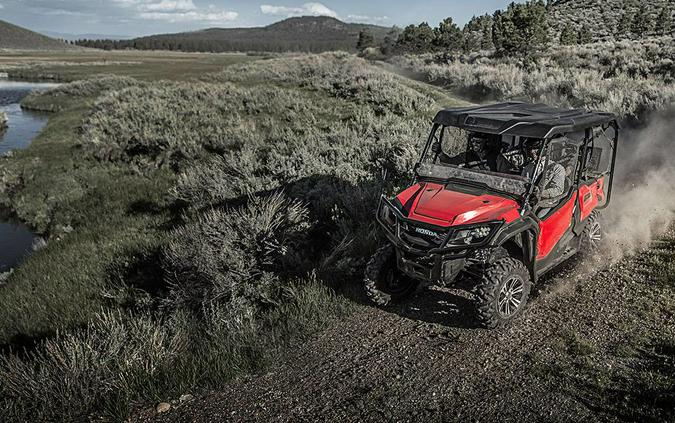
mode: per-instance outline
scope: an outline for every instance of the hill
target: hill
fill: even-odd
[[[557,41],[563,28],[569,24],[578,31],[585,25],[590,31],[594,40],[599,41],[613,40],[622,26],[622,20],[629,33],[639,14],[640,9],[644,7],[647,22],[645,35],[657,35],[655,31],[657,18],[665,6],[669,6],[671,15],[671,27],[675,28],[673,21],[673,14],[675,7],[671,1],[664,0],[559,0],[552,4],[549,10],[549,22],[551,26],[552,40]]]
[[[72,49],[76,47],[46,36],[12,24],[6,21],[0,20],[0,49],[44,50],[59,50]]]
[[[265,27],[243,28],[213,28],[191,32],[155,35],[120,41],[102,40],[80,42],[83,46],[103,48],[130,48],[146,50],[168,50],[217,52],[238,51],[259,51],[284,52],[288,51],[319,52],[338,50],[354,51],[360,32],[366,30],[372,34],[376,42],[381,42],[392,28],[364,24],[346,23],[332,17],[296,17],[284,20]]]

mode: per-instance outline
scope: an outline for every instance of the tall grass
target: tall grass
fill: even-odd
[[[48,96],[36,91],[30,94],[23,99],[21,104],[22,108],[39,111],[52,112],[60,111],[72,104],[83,99],[92,97],[108,91],[121,89],[126,87],[143,85],[142,83],[132,78],[113,75],[104,75],[97,77],[78,81],[68,84],[61,85],[50,90]]]
[[[232,67],[198,82],[181,84],[99,81],[102,87],[66,86],[31,100],[46,103],[63,96],[63,104],[82,108],[79,136],[62,154],[78,154],[80,159],[62,177],[78,189],[56,189],[44,219],[30,216],[31,207],[21,207],[27,192],[29,203],[39,207],[45,194],[30,178],[44,168],[47,159],[35,148],[9,161],[0,184],[0,200],[50,232],[72,221],[76,212],[98,200],[101,210],[112,205],[87,180],[71,175],[105,174],[106,183],[114,184],[117,171],[137,181],[177,181],[162,199],[115,204],[131,222],[145,216],[153,226],[141,230],[156,234],[153,253],[132,248],[121,257],[131,264],[115,263],[112,281],[95,272],[94,292],[107,299],[103,308],[78,317],[80,329],[61,323],[52,330],[44,322],[4,336],[47,334],[30,351],[7,354],[0,362],[1,393],[0,412],[12,419],[89,418],[95,416],[122,419],[132,408],[185,393],[219,386],[234,375],[255,369],[278,356],[291,341],[321,327],[347,308],[345,301],[337,298],[334,289],[349,296],[349,286],[378,242],[372,217],[381,185],[376,176],[384,165],[401,184],[408,174],[436,107],[434,98],[403,79],[346,54],[328,54],[275,59]],[[97,219],[115,234],[125,222],[103,211]],[[7,282],[15,290],[2,300],[12,309],[24,289],[18,279]],[[98,304],[69,291],[70,303]],[[93,230],[96,226],[81,224],[74,232]],[[23,297],[20,307],[39,310]],[[68,279],[81,276],[77,267],[63,285],[70,288]],[[38,252],[19,273],[41,257]],[[38,304],[52,307],[45,299]],[[92,105],[84,107],[79,97]]]
[[[548,54],[525,61],[509,58],[495,58],[481,53],[464,56],[426,55],[396,57],[390,60],[396,65],[423,74],[430,80],[445,84],[480,101],[492,99],[504,100],[511,99],[549,103],[565,107],[585,108],[611,111],[621,116],[640,116],[649,111],[663,108],[675,101],[675,66],[672,61],[673,51],[672,37],[654,39],[644,43],[621,41],[569,47],[558,47]]]
[[[181,311],[159,315],[122,312],[103,312],[96,315],[86,327],[61,334],[40,343],[37,348],[26,354],[9,354],[0,356],[0,413],[6,421],[84,421],[103,417],[123,421],[133,408],[172,398],[201,389],[215,388],[240,373],[254,370],[277,358],[291,341],[321,328],[326,324],[325,316],[338,317],[348,309],[348,304],[310,276],[303,281],[289,282],[284,289],[281,305],[261,316],[243,315],[240,311],[232,312],[229,307],[215,304],[208,307],[200,318]]]

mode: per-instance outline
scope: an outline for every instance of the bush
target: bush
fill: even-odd
[[[24,98],[21,104],[23,108],[40,111],[53,112],[62,110],[74,101],[84,98],[94,97],[108,91],[112,91],[134,86],[142,86],[143,83],[133,78],[113,75],[103,75],[93,78],[83,80],[61,85],[44,91],[34,91]]]
[[[596,109],[611,111],[620,116],[637,116],[649,111],[663,108],[675,101],[675,86],[673,82],[672,63],[662,59],[660,54],[672,54],[672,44],[663,39],[655,39],[639,47],[629,42],[607,43],[570,47],[558,47],[550,55],[542,56],[531,62],[524,62],[511,58],[495,58],[483,55],[457,56],[434,55],[406,56],[390,59],[394,64],[426,75],[432,81],[443,83],[479,101],[489,99],[543,102],[565,107]]]
[[[278,358],[289,344],[327,324],[326,316],[336,317],[348,310],[348,304],[311,276],[286,283],[279,299],[282,304],[262,316],[245,315],[231,307],[211,304],[200,318],[185,312],[173,312],[165,316],[112,312],[99,314],[86,327],[43,341],[30,353],[0,355],[0,416],[4,421],[52,421],[125,420],[135,407],[154,403],[198,390],[218,387],[241,372],[253,371]]]
[[[165,251],[165,267],[170,277],[170,293],[167,302],[170,307],[186,307],[192,309],[203,309],[214,303],[221,303],[253,310],[279,304],[281,289],[285,284],[281,275],[297,268],[305,259],[302,249],[309,228],[308,211],[300,202],[285,199],[281,193],[265,197],[252,198],[245,206],[234,210],[211,210],[175,231]]]
[[[390,113],[404,115],[426,109],[433,104],[432,99],[402,84],[403,78],[391,73],[385,73],[361,59],[345,53],[326,53],[318,55],[303,55],[290,59],[286,58],[269,60],[262,63],[252,63],[228,67],[224,71],[209,78],[208,81],[255,82],[272,82],[284,85],[296,85],[329,94],[335,98],[369,106],[379,115]]]

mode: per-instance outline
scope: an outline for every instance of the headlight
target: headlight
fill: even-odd
[[[471,228],[456,230],[452,233],[446,245],[449,246],[466,246],[479,244],[487,240],[497,226],[495,225],[486,225],[482,226],[478,226]]]
[[[388,225],[392,226],[396,225],[397,220],[393,210],[390,206],[385,203],[383,203],[380,213],[380,217],[382,221],[386,223]]]

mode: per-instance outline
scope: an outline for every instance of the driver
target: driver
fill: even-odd
[[[537,139],[526,139],[523,145],[524,149],[525,161],[521,175],[532,181],[542,188],[539,196],[540,200],[539,204],[540,210],[536,213],[540,218],[546,216],[550,211],[558,202],[564,193],[566,172],[565,168],[561,165],[551,160],[544,154],[538,162],[539,153],[543,145],[543,140]]]
[[[499,136],[491,135],[479,135],[473,137],[471,141],[471,149],[467,157],[467,167],[472,168],[476,168],[501,173],[510,173],[513,169],[509,161],[503,155],[500,150],[501,141]]]

